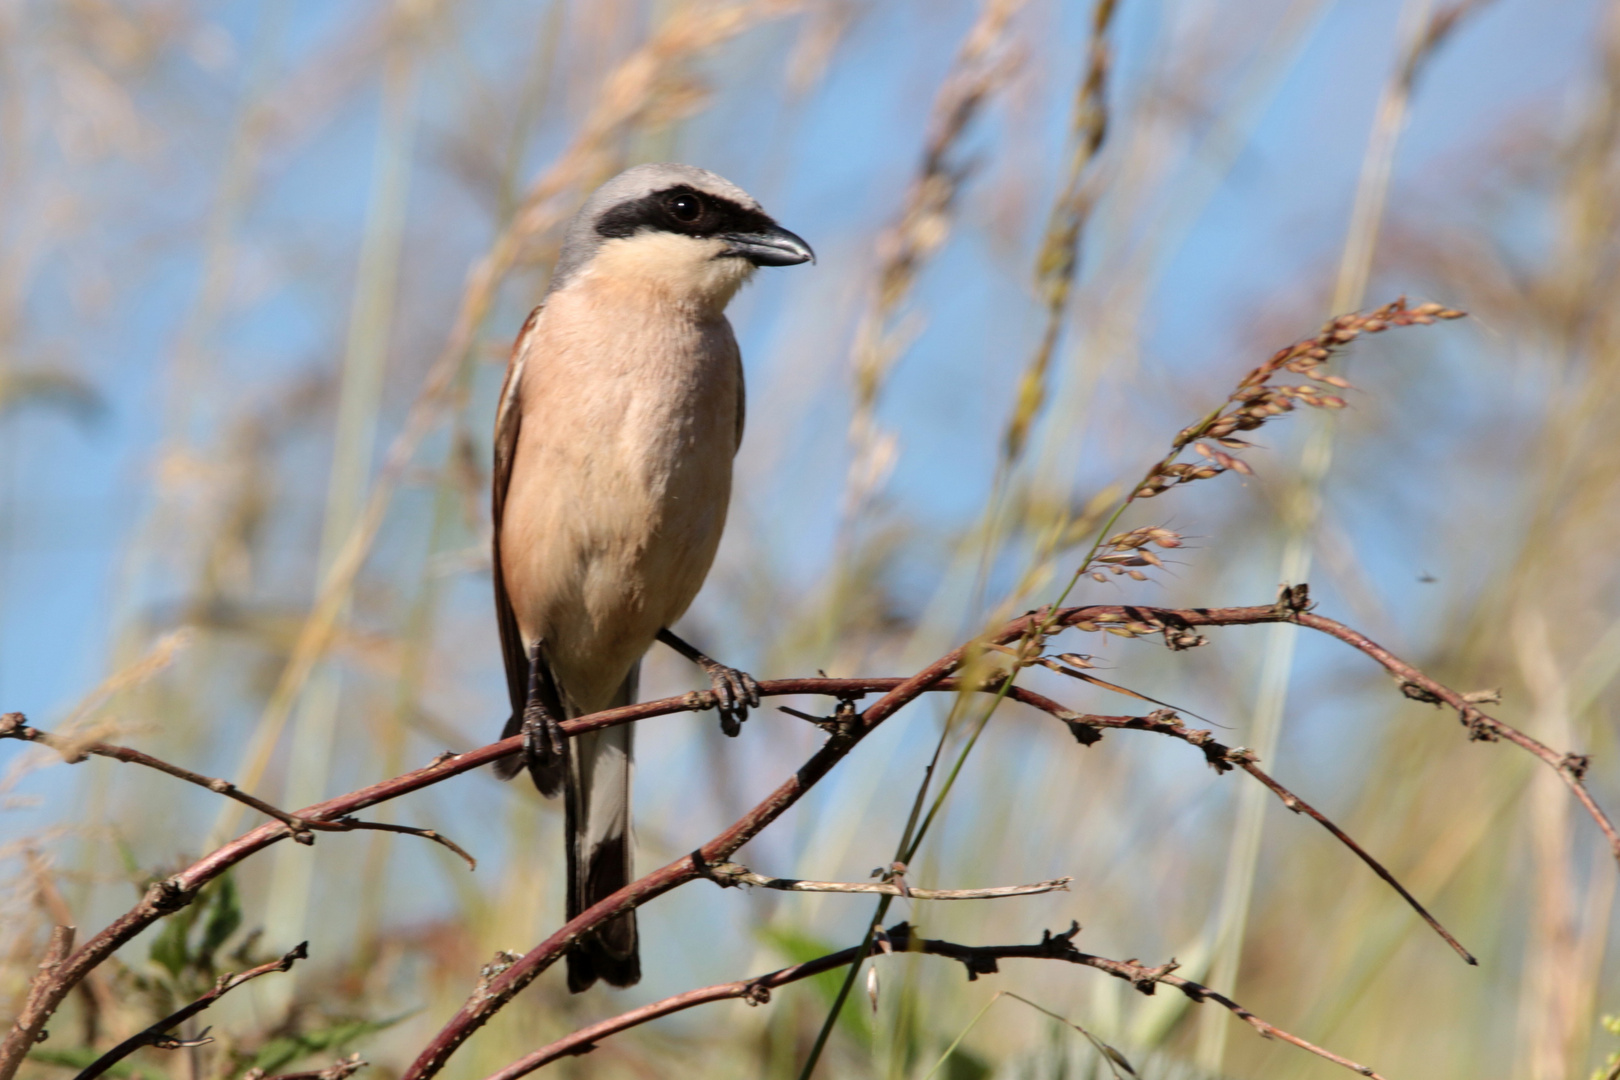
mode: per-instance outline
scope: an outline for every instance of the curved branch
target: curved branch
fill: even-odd
[[[1389,871],[1351,837],[1312,806],[1259,768],[1256,756],[1246,748],[1231,748],[1214,739],[1210,731],[1185,727],[1170,710],[1159,710],[1144,717],[1083,715],[1074,713],[1052,700],[1015,686],[1007,696],[1064,720],[1078,741],[1088,746],[1101,738],[1099,728],[1117,728],[1149,731],[1179,739],[1201,750],[1209,764],[1220,773],[1239,767],[1274,793],[1288,810],[1307,815],[1320,824],[1397,892],[1422,919],[1469,964],[1477,966],[1477,960]]]
[[[1573,752],[1560,753],[1513,727],[1485,713],[1467,696],[1437,682],[1357,631],[1337,621],[1307,611],[1298,613],[1296,621],[1300,624],[1330,635],[1366,654],[1395,676],[1404,694],[1412,699],[1452,707],[1475,741],[1506,740],[1533,754],[1554,770],[1569,788],[1602,832],[1616,861],[1620,865],[1620,833],[1607,815],[1597,804],[1583,783],[1590,758]]]
[[[1036,612],[1011,621],[983,641],[1002,644],[1035,638],[1042,629],[1108,630],[1121,636],[1162,636],[1170,648],[1186,648],[1200,640],[1194,628],[1292,622],[1329,634],[1368,655],[1396,676],[1408,696],[1452,706],[1476,739],[1503,739],[1526,749],[1556,770],[1600,828],[1620,863],[1620,835],[1584,786],[1585,756],[1559,753],[1483,712],[1464,696],[1438,683],[1349,627],[1310,612],[1304,586],[1295,586],[1274,604],[1244,607],[1171,609],[1120,605],[1091,605]],[[961,690],[950,677],[961,667],[969,648],[965,645],[906,679],[783,679],[760,684],[766,696],[823,694],[854,702],[869,692],[885,695],[866,710],[837,720],[833,737],[798,772],[700,852],[709,864],[723,861],[800,798],[867,733],[924,692]],[[291,833],[280,820],[256,827],[151,888],[140,903],[68,955],[41,989],[37,1009],[47,1017],[85,975],[154,921],[189,904],[207,881]],[[414,1079],[432,1075],[452,1050],[568,947],[575,937],[606,919],[701,875],[689,856],[648,875],[581,914],[497,979],[481,1005],[468,1004],[439,1034],[409,1075]],[[442,757],[425,767],[289,814],[308,824],[334,824],[358,811],[438,783],[521,751],[521,735],[467,753]],[[706,691],[608,710],[562,724],[570,735],[663,715],[713,708],[713,696]],[[1144,718],[1078,718],[1091,727],[1147,727]],[[27,1047],[15,1028],[0,1046],[0,1064]],[[1015,688],[1013,696],[1028,701],[1032,696]],[[21,718],[9,713],[5,721],[20,725]]]
[[[1234,1001],[1195,982],[1174,975],[1175,961],[1151,968],[1134,961],[1118,961],[1077,951],[1071,944],[1079,926],[1061,934],[1046,933],[1040,944],[1019,946],[966,946],[940,940],[912,939],[910,926],[902,922],[886,931],[889,943],[896,952],[914,952],[948,957],[964,962],[969,980],[998,971],[998,960],[1015,958],[1058,960],[1094,968],[1131,983],[1140,992],[1151,995],[1158,984],[1170,985],[1198,1003],[1210,1000],[1230,1010],[1264,1037],[1280,1039],[1374,1080],[1382,1080],[1375,1071],[1291,1034],[1259,1018]],[[516,1080],[554,1061],[591,1052],[601,1040],[649,1021],[704,1004],[740,998],[755,1006],[768,1003],[772,989],[854,963],[858,946],[749,979],[686,991],[576,1031],[533,1052],[486,1078],[490,1080]]]
[[[12,738],[46,745],[58,752],[67,764],[78,764],[93,756],[100,756],[126,763],[140,764],[233,799],[283,823],[292,839],[301,844],[313,845],[315,832],[384,831],[417,836],[432,840],[454,852],[476,871],[476,860],[458,844],[434,830],[395,824],[363,821],[347,816],[326,820],[307,819],[284,811],[242,790],[228,781],[199,774],[132,748],[99,742],[80,743],[28,725],[24,714],[12,712],[0,716],[0,739]]]

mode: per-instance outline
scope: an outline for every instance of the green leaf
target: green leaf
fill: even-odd
[[[115,832],[113,836],[114,843],[119,856],[122,867],[132,883],[137,887],[137,896],[144,892],[144,888],[141,884],[144,874],[133,849],[124,837]]]
[[[149,953],[150,959],[167,970],[171,975],[177,977],[189,966],[190,958],[188,939],[190,929],[195,920],[196,914],[194,907],[178,912],[168,918],[160,932],[153,941]]]
[[[325,1051],[343,1051],[351,1043],[367,1035],[384,1030],[413,1014],[408,1012],[386,1020],[374,1021],[359,1019],[339,1020],[326,1028],[274,1038],[261,1047],[247,1067],[260,1068],[269,1073],[278,1072],[304,1057]]]
[[[991,1075],[991,1067],[981,1058],[969,1051],[958,1048],[945,1063],[943,1074],[946,1080],[984,1080]]]
[[[218,887],[214,889],[198,952],[200,962],[211,969],[214,954],[241,926],[243,918],[239,894],[232,875],[227,874],[220,879]]]
[[[792,964],[804,963],[838,951],[845,947],[794,929],[764,927],[759,930],[759,936]],[[844,978],[844,969],[836,969],[813,977],[805,982],[814,987],[829,1007],[836,997]]]
[[[760,937],[779,952],[791,963],[802,963],[841,951],[849,946],[831,942],[794,929],[764,927],[758,932]],[[863,1046],[871,1045],[872,1031],[864,1010],[855,1006],[866,999],[864,994],[852,994],[845,1003],[839,1020],[840,1026]],[[812,977],[802,983],[812,987],[829,1009],[836,999],[846,974],[845,969],[838,968]]]

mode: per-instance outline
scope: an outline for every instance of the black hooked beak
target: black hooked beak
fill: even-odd
[[[745,258],[756,266],[790,266],[815,261],[814,252],[804,240],[792,232],[773,224],[755,232],[721,234],[727,245],[724,255]]]

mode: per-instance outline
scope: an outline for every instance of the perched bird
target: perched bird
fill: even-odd
[[[542,794],[565,793],[568,856],[567,915],[571,919],[632,880],[630,793],[633,727],[624,725],[564,740],[557,722],[635,701],[640,660],[655,640],[663,640],[708,672],[727,735],[760,703],[753,678],[711,660],[670,633],[704,582],[722,535],[745,411],[742,361],[724,307],[757,267],[801,264],[814,258],[805,241],[777,225],[747,193],[712,172],[680,164],[647,164],[628,169],[595,191],[571,221],[549,289],[515,341],[496,418],[493,479],[494,589],[512,712],[502,737],[525,733],[525,756],[501,762],[506,777],[527,768]],[[631,986],[640,976],[635,917],[632,911],[610,920],[574,946],[568,957],[568,986],[579,993],[600,978],[615,986]]]

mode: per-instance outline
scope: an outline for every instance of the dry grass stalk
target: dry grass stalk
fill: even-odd
[[[857,327],[854,348],[854,403],[849,435],[852,454],[845,495],[845,520],[852,524],[885,479],[897,453],[895,438],[879,426],[875,412],[889,374],[914,333],[914,327],[895,321],[924,264],[943,246],[949,235],[953,209],[968,175],[966,167],[954,160],[958,143],[995,94],[1006,86],[1014,72],[1007,39],[1008,25],[1025,0],[983,0],[978,17],[961,42],[951,73],[941,85],[932,103],[922,161],[908,190],[898,220],[880,235],[876,252],[878,260],[874,300]]]
[[[1419,76],[1467,13],[1484,4],[1477,0],[1457,0],[1435,13],[1427,0],[1409,0],[1403,11],[1414,23],[1405,38],[1395,72],[1384,86],[1362,164],[1329,310],[1337,312],[1360,308],[1365,301],[1375,251],[1382,230],[1396,151],[1407,121],[1412,96]],[[1259,800],[1247,795],[1238,806],[1234,843],[1229,852],[1211,975],[1227,985],[1237,982],[1264,821]],[[1287,537],[1277,574],[1282,582],[1301,582],[1311,575],[1312,545],[1321,513],[1320,489],[1333,462],[1335,428],[1320,422],[1306,443],[1298,485],[1288,495],[1292,504],[1287,513]],[[1294,664],[1295,635],[1278,627],[1267,642],[1253,714],[1252,737],[1260,751],[1270,756],[1280,741],[1285,707]],[[1227,1030],[1206,1018],[1199,1037],[1198,1060],[1207,1069],[1222,1068]]]
[[[1062,605],[1083,575],[1106,581],[1104,570],[1142,580],[1141,566],[1161,564],[1149,549],[1180,547],[1181,535],[1161,527],[1144,527],[1102,539],[1135,500],[1155,497],[1176,486],[1209,479],[1228,471],[1250,476],[1254,470],[1241,458],[1227,451],[1245,451],[1253,445],[1237,436],[1257,429],[1301,404],[1319,409],[1341,409],[1345,399],[1322,390],[1323,386],[1343,390],[1350,386],[1342,377],[1324,372],[1325,366],[1334,354],[1364,334],[1464,317],[1464,313],[1432,302],[1409,308],[1404,297],[1369,312],[1340,315],[1329,320],[1316,335],[1288,345],[1245,376],[1223,404],[1177,434],[1167,454],[1152,465],[1104,524],[1102,532],[1050,609]],[[1304,384],[1277,384],[1272,381],[1285,372],[1312,380]],[[1206,460],[1200,463],[1178,460],[1189,447]]]
[[[1072,145],[1066,174],[1053,206],[1037,260],[1036,271],[1037,288],[1046,309],[1045,326],[1038,347],[1019,383],[1014,410],[1003,437],[1004,460],[1009,464],[1021,456],[1032,424],[1046,402],[1051,362],[1056,349],[1079,268],[1082,234],[1098,194],[1090,181],[1090,168],[1103,144],[1108,128],[1107,82],[1112,65],[1112,51],[1108,34],[1119,4],[1116,0],[1098,0],[1093,10],[1088,57],[1076,96],[1070,134]]]

